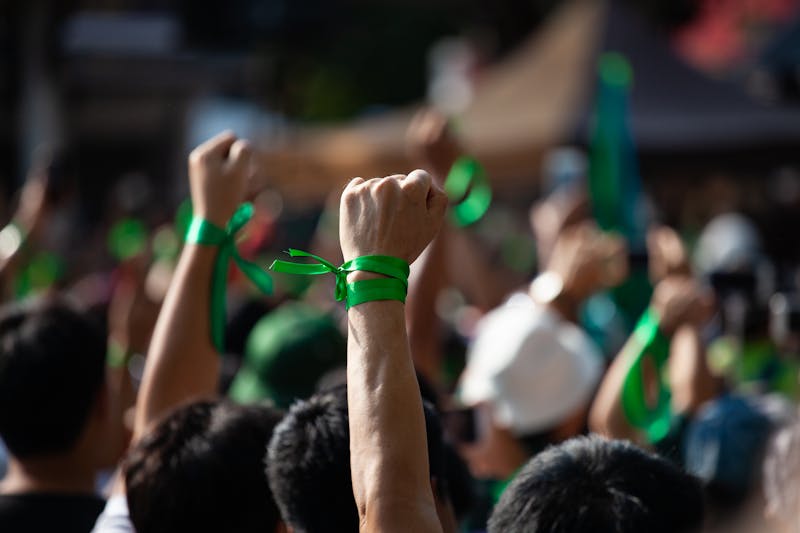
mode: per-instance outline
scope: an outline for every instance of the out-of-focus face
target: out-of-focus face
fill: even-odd
[[[507,479],[528,459],[527,454],[523,447],[510,431],[496,424],[492,418],[491,407],[487,404],[480,404],[474,407],[475,417],[475,442],[460,444],[459,451],[466,462],[473,476],[480,479]]]
[[[492,479],[505,480],[511,477],[530,457],[529,452],[512,431],[496,423],[493,419],[490,404],[475,405],[475,442],[459,445],[459,452],[467,463],[473,476],[480,479]],[[549,438],[555,443],[568,439],[580,434],[585,426],[589,405],[582,405],[574,413],[567,417],[557,426],[548,431]]]

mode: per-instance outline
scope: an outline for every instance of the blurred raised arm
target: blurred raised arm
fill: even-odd
[[[671,403],[673,413],[688,413],[715,395],[715,386],[706,366],[703,346],[698,333],[698,327],[708,316],[711,302],[692,278],[681,276],[670,276],[659,283],[654,292],[651,302],[651,308],[659,318],[659,330],[671,340],[669,359],[669,378],[672,395]],[[643,348],[634,333],[616,357],[603,380],[590,412],[589,423],[591,430],[609,437],[642,442],[643,438],[641,432],[629,423],[623,409],[622,400],[623,388],[626,378]],[[646,390],[653,384],[656,374],[653,368],[645,368]]]

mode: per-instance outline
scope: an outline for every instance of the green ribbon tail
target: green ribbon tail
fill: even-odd
[[[622,385],[621,397],[623,410],[628,421],[634,427],[643,430],[651,443],[659,442],[669,431],[672,419],[671,404],[671,394],[668,386],[662,382],[662,372],[669,356],[669,341],[659,332],[659,319],[652,309],[648,309],[642,317],[633,334],[637,342],[632,348],[636,350],[634,360]],[[642,368],[643,362],[648,357],[652,359],[656,372],[658,395],[654,406],[648,405],[645,399],[646,394]]]
[[[262,293],[271,294],[273,290],[273,283],[271,277],[257,264],[247,260],[246,260],[237,254],[234,259],[238,267],[245,275]]]
[[[202,218],[194,218],[191,222],[185,237],[186,242],[219,247],[212,273],[209,318],[211,340],[218,352],[222,353],[225,349],[224,340],[226,313],[226,295],[228,274],[231,258],[252,283],[263,293],[271,295],[273,286],[270,276],[256,264],[246,260],[239,255],[235,242],[235,234],[242,229],[253,216],[254,209],[252,204],[246,203],[240,206],[223,229]]]
[[[227,282],[230,254],[229,246],[227,243],[220,246],[213,270],[212,278],[209,317],[210,319],[210,331],[213,344],[219,353],[223,353],[224,349],[224,338],[226,311],[226,296]]]

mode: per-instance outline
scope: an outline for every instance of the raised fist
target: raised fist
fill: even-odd
[[[672,335],[681,325],[698,325],[710,318],[713,308],[713,298],[707,291],[703,290],[693,278],[685,276],[669,276],[657,285],[651,300],[651,305],[660,318],[660,327],[665,334]]]
[[[223,132],[195,148],[189,156],[189,171],[191,195],[195,214],[222,228],[243,200],[247,178],[251,173],[252,148],[246,140],[237,138],[232,132]]]
[[[691,272],[688,255],[679,235],[671,228],[667,226],[658,226],[647,232],[647,246],[649,257],[649,267],[651,280],[655,283],[671,275],[690,276]]]
[[[365,181],[360,178],[352,179],[343,192],[340,205],[340,240],[344,261],[365,255],[387,255],[397,257],[412,263],[438,232],[447,206],[447,199],[443,191],[433,183],[430,175],[422,170],[416,170],[407,175],[397,175]]]
[[[623,239],[616,235],[600,232],[593,222],[584,222],[566,229],[559,235],[547,265],[547,270],[558,273],[564,284],[563,291],[576,303],[580,303],[597,291],[618,285],[628,276],[627,248]]]
[[[447,119],[437,111],[430,109],[423,109],[414,116],[407,130],[407,143],[409,154],[412,160],[430,170],[437,184],[442,186],[452,166],[462,153],[457,141],[449,127]]]

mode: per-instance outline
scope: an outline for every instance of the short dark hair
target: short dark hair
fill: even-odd
[[[264,452],[274,429],[283,414],[273,408],[262,405],[243,406],[223,401],[202,401],[182,407],[170,414],[131,449],[123,465],[131,521],[138,533],[172,532],[176,531],[209,532],[229,531],[242,533],[274,531],[280,519],[264,473]]]
[[[559,533],[589,531],[600,533],[679,532],[699,530],[703,526],[704,511],[703,492],[699,481],[665,460],[642,450],[627,442],[607,440],[596,436],[575,438],[546,450],[528,462],[501,497],[489,521],[489,533]]]
[[[89,314],[58,298],[45,298],[3,306],[0,310],[0,433],[11,454],[19,458],[67,452],[74,446],[84,429],[105,378],[106,340],[103,327],[92,319]]]
[[[350,465],[349,423],[346,386],[339,386],[316,394],[307,400],[296,402],[276,429],[268,448],[267,471],[270,484],[284,521],[299,533],[331,532],[344,533],[359,531],[359,518],[352,488]],[[446,499],[447,493],[441,425],[433,408],[425,401],[424,406],[431,480],[435,478],[438,497]]]

